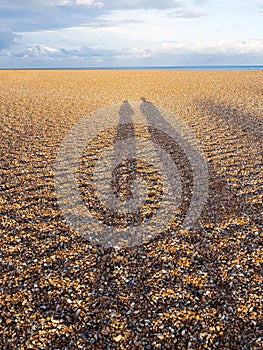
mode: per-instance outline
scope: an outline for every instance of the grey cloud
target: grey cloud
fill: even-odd
[[[21,10],[19,11],[26,10],[35,11],[39,11],[44,8],[47,6],[45,5],[49,2],[42,0],[29,0],[25,1],[17,0],[8,1],[4,0],[0,0],[0,7],[1,11],[14,11]]]
[[[92,25],[99,26],[108,25],[99,17],[114,10],[140,9],[168,9],[179,8],[183,6],[181,0],[111,0],[98,1],[103,5],[100,7],[96,6],[96,1],[94,7],[88,0],[86,6],[84,5],[85,1],[67,0],[29,0],[25,1],[15,0],[10,1],[0,0],[0,20],[3,26],[9,27],[16,32],[26,32],[50,29],[58,29],[67,28],[75,26]]]
[[[19,37],[10,30],[5,28],[0,28],[0,50],[2,50],[11,47],[15,42],[16,38],[18,38]]]
[[[102,2],[104,6],[103,5],[104,9],[112,10],[115,9],[121,10],[122,9],[133,9],[142,8],[146,9],[149,8],[162,9],[175,8],[183,6],[182,1],[178,0],[132,0],[115,0],[109,1],[111,0],[106,0]]]
[[[128,9],[141,8],[152,8],[161,9],[174,8],[179,7],[184,5],[181,0],[117,0],[100,0],[92,2],[93,1],[64,0],[29,0],[25,1],[17,0],[12,0],[10,3],[5,0],[0,0],[0,9],[4,11],[12,11],[25,10],[39,12],[48,8],[57,7],[61,8],[66,7],[75,7],[86,8],[90,10],[96,9],[103,12],[104,11]]]
[[[68,5],[62,6],[47,6],[41,1],[36,2],[32,7],[28,3],[21,5],[21,3],[17,1],[8,5],[7,5],[0,0],[0,19],[2,26],[11,28],[15,32],[31,32],[45,30],[52,30],[69,28],[74,27],[88,26],[91,27],[102,27],[123,24],[124,19],[113,23],[101,17],[102,15],[107,13],[116,6],[116,10],[121,5],[112,4],[112,7],[104,7],[103,10],[97,7],[77,6]],[[134,22],[138,22],[135,19]]]
[[[79,57],[99,58],[114,57],[117,53],[117,51],[115,50],[110,50],[100,49],[89,47],[83,47],[79,49],[68,49],[62,48],[59,50],[60,54],[65,56],[72,57],[72,56]]]

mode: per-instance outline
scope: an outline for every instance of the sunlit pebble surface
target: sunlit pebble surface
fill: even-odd
[[[0,261],[1,265],[0,290],[0,349],[263,349],[263,325],[262,297],[263,293],[262,204],[262,130],[263,72],[223,72],[57,71],[1,71],[0,76],[1,153],[0,204]],[[175,226],[141,247],[116,250],[93,247],[67,225],[60,212],[54,190],[53,166],[59,146],[65,135],[80,118],[100,108],[122,103],[125,99],[139,102],[142,95],[156,105],[180,116],[189,126],[201,144],[209,167],[210,183],[210,198],[195,229],[181,231]]]

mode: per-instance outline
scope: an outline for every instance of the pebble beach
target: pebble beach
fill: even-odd
[[[39,349],[43,350],[90,349],[176,349],[180,350],[225,349],[259,350],[263,348],[263,189],[263,151],[262,147],[263,125],[263,71],[257,71],[96,71],[2,70],[0,76],[0,248],[0,349]],[[91,244],[65,221],[58,204],[54,186],[54,166],[60,145],[68,132],[80,119],[99,109],[125,101],[140,102],[142,97],[182,119],[201,145],[209,172],[209,192],[208,199],[194,228],[182,229],[176,223],[159,234],[156,238],[137,246],[119,249],[107,248]]]

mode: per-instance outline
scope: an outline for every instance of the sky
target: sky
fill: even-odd
[[[0,68],[40,68],[138,66],[215,65],[263,65],[263,0],[99,0],[0,0]]]

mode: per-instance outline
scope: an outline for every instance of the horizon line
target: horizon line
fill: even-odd
[[[153,65],[131,66],[94,66],[76,66],[54,67],[12,67],[0,68],[0,70],[79,70],[104,70],[125,69],[123,70],[130,69],[144,69],[173,68],[228,68],[247,68],[252,67],[259,68],[263,68],[263,65],[259,64],[253,64],[255,65],[247,64],[232,65],[230,64],[213,64],[209,65]]]

